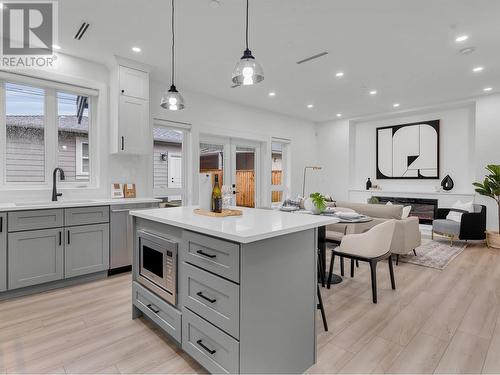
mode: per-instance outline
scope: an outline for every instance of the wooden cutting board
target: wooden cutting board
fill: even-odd
[[[231,209],[223,209],[221,213],[213,212],[207,210],[201,209],[197,208],[199,209],[194,209],[194,213],[205,216],[214,217],[222,217],[237,216],[241,216],[243,212],[241,210]]]

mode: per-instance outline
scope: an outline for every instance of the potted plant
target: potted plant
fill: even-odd
[[[320,193],[316,192],[309,195],[311,196],[305,200],[304,205],[305,209],[312,212],[314,214],[321,214],[326,208],[326,201],[324,196]]]
[[[500,165],[488,165],[486,168],[489,173],[485,178],[482,183],[476,182],[472,184],[476,187],[475,191],[481,195],[486,196],[492,198],[497,202],[498,208],[497,213],[499,217],[499,231],[486,231],[486,239],[488,247],[500,248]]]

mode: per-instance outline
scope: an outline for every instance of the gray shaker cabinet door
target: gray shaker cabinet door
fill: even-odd
[[[9,290],[43,283],[63,279],[63,267],[64,237],[62,228],[53,229],[30,231],[14,233],[10,233],[8,237],[8,286]]]
[[[65,228],[65,235],[66,239],[65,250],[65,277],[67,278],[107,270],[109,267],[109,224],[97,224],[95,225],[89,225]]]
[[[7,214],[3,213],[0,213],[0,292],[7,290],[7,244],[6,242],[7,238],[6,234],[7,230]]]

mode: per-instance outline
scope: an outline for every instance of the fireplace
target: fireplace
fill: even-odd
[[[421,224],[431,224],[435,217],[437,211],[438,203],[437,199],[410,198],[378,196],[377,198],[381,204],[385,204],[390,201],[391,203],[396,204],[413,207],[412,208],[409,216],[414,216],[418,217]]]

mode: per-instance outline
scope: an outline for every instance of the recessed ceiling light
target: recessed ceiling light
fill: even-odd
[[[308,104],[307,107],[308,108],[310,109],[314,107],[314,105],[312,104]]]
[[[337,112],[336,117],[340,117],[338,118],[342,117],[342,114],[340,113],[338,113]]]
[[[61,48],[59,45],[55,44],[53,44],[52,47],[54,50],[60,50]]]
[[[454,40],[459,43],[468,40],[469,37],[466,35],[461,35],[459,36]]]
[[[482,90],[485,92],[489,92],[493,90],[493,88],[491,87],[487,87]]]
[[[337,72],[336,75],[337,78],[340,78],[344,76],[344,73],[342,72]]]
[[[276,96],[276,93],[274,92],[269,92],[268,95],[272,97]]]
[[[473,72],[480,72],[484,70],[484,67],[480,66],[473,68]]]
[[[139,53],[140,51],[141,53],[141,48],[137,47],[135,47],[135,46],[131,48],[133,52]]]
[[[395,108],[399,107],[401,105],[398,103],[394,103],[393,106]]]
[[[474,52],[475,51],[475,47],[465,47],[467,48],[460,49],[459,52],[460,54],[464,55],[468,55]]]
[[[209,4],[211,6],[209,7],[215,8],[219,8],[221,5],[220,1],[218,0],[211,0]]]
[[[377,90],[372,90],[368,93],[371,95],[376,95],[377,94]]]

